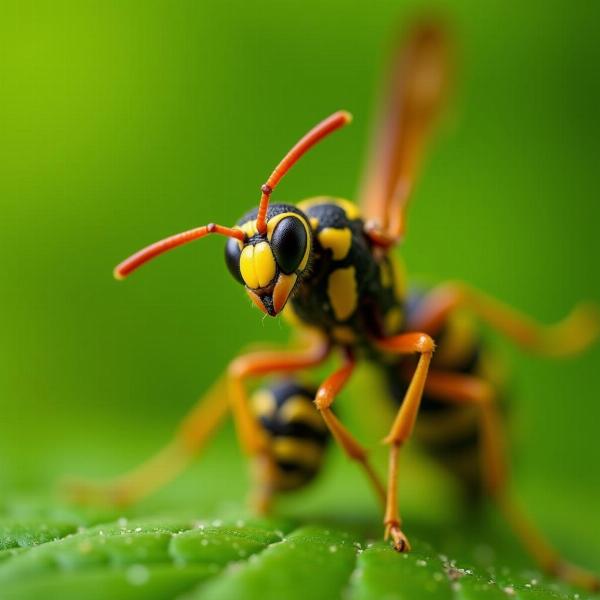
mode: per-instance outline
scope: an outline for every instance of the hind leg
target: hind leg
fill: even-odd
[[[165,485],[181,473],[201,450],[226,417],[229,410],[225,382],[222,377],[199,401],[181,423],[173,439],[153,456],[131,471],[105,482],[97,482],[74,479],[65,480],[62,485],[69,498],[83,504],[102,504],[124,506],[130,505],[144,498]]]
[[[467,310],[515,342],[521,347],[541,355],[555,357],[568,356],[584,350],[597,338],[600,331],[600,313],[597,306],[590,303],[579,304],[562,322],[549,326],[544,326],[495,299],[461,282],[448,282],[435,288],[426,295],[409,319],[410,330],[425,331],[431,335],[437,334],[446,322],[450,314],[459,309]]]
[[[248,406],[245,385],[248,378],[279,372],[291,372],[311,367],[322,363],[329,353],[329,345],[318,336],[309,335],[306,346],[296,350],[258,351],[240,356],[231,363],[226,377],[222,377],[199,401],[181,423],[172,440],[152,457],[133,470],[107,482],[67,481],[64,485],[67,495],[77,502],[126,506],[139,501],[165,485],[182,472],[200,452],[231,409],[236,425],[236,429],[241,446],[258,464],[257,469],[264,471],[269,468],[270,459],[264,433]],[[259,509],[268,504],[266,500],[256,504]]]
[[[562,579],[567,582],[592,591],[600,590],[600,579],[595,575],[566,561],[529,519],[509,492],[508,485],[508,470],[505,449],[505,439],[493,389],[486,381],[478,377],[453,373],[431,371],[425,385],[425,392],[438,399],[452,403],[476,405],[479,410],[482,445],[482,473],[485,490],[493,499],[518,538],[532,557],[543,570]]]

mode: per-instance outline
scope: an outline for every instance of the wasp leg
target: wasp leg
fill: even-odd
[[[556,357],[572,355],[585,349],[597,338],[600,331],[600,311],[593,303],[582,303],[576,306],[569,315],[557,324],[546,326],[540,324],[499,301],[463,283],[457,282],[450,282],[434,288],[424,299],[410,320],[410,327],[435,335],[443,326],[451,312],[460,309],[467,309],[524,348],[541,355]]]
[[[77,502],[85,503],[127,506],[142,499],[171,481],[186,468],[191,461],[200,451],[225,418],[229,409],[225,381],[222,377],[197,403],[195,407],[181,423],[172,441],[149,459],[133,470],[105,483],[99,483],[73,480],[64,482],[64,487],[68,496]]]
[[[495,401],[495,393],[493,387],[483,379],[474,376],[432,371],[429,376],[425,388],[426,393],[438,399],[458,404],[462,403],[475,405],[479,408],[480,428],[482,435],[482,473],[485,489],[497,504],[500,510],[525,548],[541,568],[550,574],[557,576],[567,582],[593,591],[600,590],[600,579],[593,574],[564,560],[527,517],[510,494],[508,488],[508,472],[501,419]]]
[[[332,404],[349,379],[355,368],[355,360],[350,352],[346,351],[344,365],[328,377],[318,390],[315,399],[315,404],[332,434],[347,456],[358,463],[364,471],[376,494],[384,506],[386,498],[385,489],[379,477],[368,460],[367,452],[334,414],[331,409]]]
[[[410,550],[410,545],[402,530],[397,497],[398,467],[400,448],[411,436],[419,409],[429,366],[435,346],[433,341],[429,335],[422,333],[409,333],[375,341],[377,346],[383,352],[403,355],[408,354],[419,354],[419,360],[401,405],[391,429],[384,442],[390,445],[388,483],[386,506],[384,520],[386,540],[391,537],[395,549],[401,552]]]
[[[316,366],[324,362],[330,352],[330,345],[320,336],[315,335],[310,338],[308,348],[294,351],[261,351],[240,356],[232,361],[228,369],[229,395],[239,441],[242,448],[253,460],[255,469],[255,491],[253,497],[254,508],[261,513],[268,511],[273,493],[272,485],[274,465],[267,437],[250,408],[245,383],[248,378],[269,374],[292,372]]]
[[[196,406],[182,422],[172,441],[148,460],[135,469],[108,482],[66,481],[63,486],[70,498],[79,503],[126,506],[139,501],[170,482],[189,465],[224,419],[230,407],[229,396],[236,421],[238,434],[242,444],[251,454],[256,454],[256,448],[264,449],[264,435],[248,407],[242,380],[247,376],[279,371],[292,371],[318,364],[327,356],[329,348],[312,335],[309,339],[309,347],[303,350],[283,352],[267,351],[257,352],[240,357],[232,362],[229,368],[228,381],[222,378],[197,402]],[[261,452],[266,458],[256,459],[263,462],[268,461],[268,452]],[[259,503],[267,506],[267,498]]]

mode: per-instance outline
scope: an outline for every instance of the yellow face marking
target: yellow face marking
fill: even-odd
[[[239,229],[244,232],[245,235],[249,238],[257,234],[258,232],[256,225],[256,220],[252,220],[246,222],[241,225],[236,226],[235,228]],[[240,247],[241,249],[243,245],[243,242],[239,241]]]
[[[274,257],[268,242],[261,242],[256,244],[254,250],[254,261],[255,271],[258,277],[259,287],[265,287],[270,284],[275,276],[276,270],[276,265]]]
[[[348,228],[339,229],[326,227],[318,233],[318,238],[320,243],[323,247],[332,251],[334,260],[343,260],[347,255],[350,249],[352,241],[352,231]]]
[[[303,396],[297,395],[287,399],[280,411],[281,418],[287,423],[299,422],[307,425],[318,431],[325,431],[326,427],[325,423],[315,407],[310,400]]]
[[[301,464],[308,467],[313,467],[317,465],[321,462],[323,451],[322,447],[314,441],[289,437],[278,437],[273,439],[272,450],[274,455],[277,460],[288,461]]]
[[[257,244],[245,246],[240,257],[240,271],[245,283],[249,288],[254,289],[260,288],[269,285],[275,276],[276,270],[275,260],[269,245],[267,242],[261,242]]]
[[[338,343],[347,344],[352,344],[356,342],[356,337],[353,330],[349,327],[345,326],[337,326],[332,329],[332,334],[334,338]]]
[[[386,314],[384,318],[384,327],[387,335],[392,335],[398,333],[402,322],[402,310],[398,307],[392,307]]]
[[[298,219],[304,227],[306,232],[307,242],[305,252],[301,262],[298,268],[299,271],[303,271],[306,267],[310,255],[311,245],[311,234],[308,226],[304,219],[297,214],[292,212],[286,212],[277,215],[269,220],[267,224],[267,238],[270,242],[276,226],[283,219],[287,217],[292,217]]]
[[[318,229],[319,225],[319,219],[316,217],[310,217],[309,221],[310,223],[311,228],[315,231]]]
[[[335,317],[339,321],[344,321],[349,318],[356,309],[358,300],[355,268],[351,265],[350,267],[338,269],[332,272],[328,280],[327,293],[332,306]]]
[[[255,289],[259,287],[258,282],[258,277],[256,273],[254,259],[254,245],[248,245],[243,248],[240,257],[240,272],[245,283],[250,288]]]
[[[254,414],[259,417],[272,417],[276,410],[276,400],[271,391],[263,389],[255,392],[251,399],[251,404]]]

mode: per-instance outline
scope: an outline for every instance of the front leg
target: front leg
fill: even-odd
[[[317,366],[326,359],[330,351],[330,345],[321,335],[311,336],[307,347],[297,351],[262,351],[245,354],[233,360],[228,369],[229,397],[239,441],[244,452],[254,460],[256,488],[253,503],[258,512],[267,512],[273,492],[273,461],[266,435],[250,407],[246,389],[246,381],[252,377],[278,373],[289,373]]]
[[[356,461],[363,470],[376,495],[384,506],[386,499],[385,489],[379,477],[368,459],[367,451],[354,437],[351,433],[341,422],[332,411],[331,407],[335,399],[342,390],[355,369],[355,359],[349,348],[344,350],[344,364],[324,381],[318,389],[315,400],[315,404],[332,435],[350,460]]]
[[[419,409],[429,367],[435,345],[431,337],[423,333],[409,333],[375,341],[376,346],[382,351],[387,353],[403,355],[419,353],[418,363],[391,429],[384,442],[390,446],[388,484],[385,516],[384,521],[386,539],[391,537],[394,548],[400,552],[410,551],[410,545],[401,528],[402,523],[399,512],[397,494],[398,467],[400,448],[411,436]]]
[[[233,409],[241,444],[251,454],[261,454],[263,458],[257,461],[264,478],[268,477],[270,465],[268,453],[265,449],[265,436],[248,407],[243,382],[245,377],[273,372],[292,371],[319,364],[327,355],[330,349],[320,336],[311,335],[305,348],[295,351],[265,351],[250,353],[234,360],[230,365],[227,378],[221,377],[196,404],[180,424],[171,441],[153,456],[132,470],[109,481],[97,482],[75,479],[64,480],[62,487],[67,497],[80,504],[127,506],[136,503],[163,487],[181,473],[201,451],[228,414],[230,405]]]

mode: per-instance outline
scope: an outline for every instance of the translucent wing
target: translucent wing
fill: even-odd
[[[405,225],[405,211],[422,158],[425,144],[446,97],[449,85],[451,66],[451,49],[447,30],[438,23],[426,22],[413,27],[407,40],[398,46],[393,55],[379,111],[360,197],[361,208],[374,234],[384,243],[392,244],[401,239]]]

